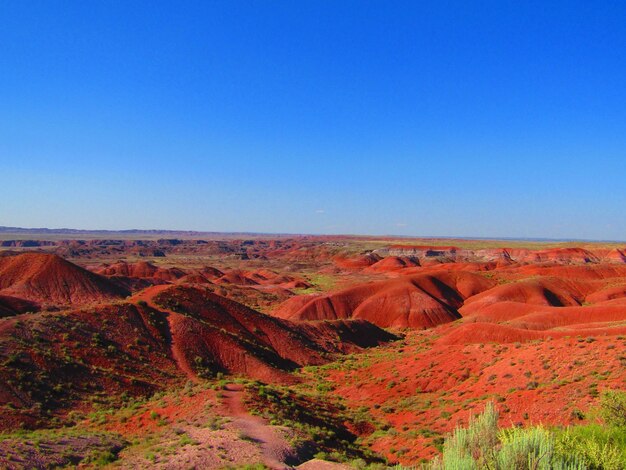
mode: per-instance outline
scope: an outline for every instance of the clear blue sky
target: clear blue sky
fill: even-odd
[[[87,228],[147,228],[237,231],[626,239],[626,2],[475,1],[230,1],[215,2],[29,1],[0,1],[0,225]]]

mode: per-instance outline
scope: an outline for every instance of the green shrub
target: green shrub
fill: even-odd
[[[601,407],[601,414],[607,425],[619,427],[626,427],[626,392],[620,391],[613,391],[610,390],[603,392],[600,405]]]
[[[586,468],[581,459],[574,455],[557,452],[554,435],[544,427],[518,428],[498,430],[498,414],[492,402],[488,403],[483,413],[477,417],[471,416],[468,428],[457,428],[444,444],[442,457],[431,462],[430,468],[434,470],[534,470],[582,470]]]
[[[573,426],[556,433],[555,451],[561,456],[576,455],[584,464],[586,468],[597,470],[616,470],[626,468],[626,434],[623,429],[613,427],[601,426],[596,423],[584,426]]]
[[[500,447],[497,453],[496,469],[526,469],[541,470],[564,469],[584,469],[576,458],[560,455],[555,452],[555,440],[550,431],[542,426],[526,428],[513,428],[500,431]]]
[[[493,456],[494,449],[498,441],[498,429],[497,425],[498,415],[493,403],[488,403],[483,413],[477,417],[473,416],[470,419],[470,425],[466,428],[457,428],[449,439],[444,442],[443,463],[443,468],[448,469],[465,468],[469,469],[476,468],[480,468],[486,465],[493,460]]]

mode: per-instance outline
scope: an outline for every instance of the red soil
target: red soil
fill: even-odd
[[[208,279],[213,280],[220,277],[224,275],[224,273],[216,268],[210,266],[206,266],[200,270],[200,274],[204,276]]]
[[[177,268],[166,268],[158,267],[146,261],[141,261],[134,263],[127,263],[122,261],[103,268],[97,272],[108,276],[122,276],[140,278],[152,278],[164,281],[175,281],[186,275],[185,272]]]
[[[465,298],[491,287],[495,282],[478,275],[465,272],[443,272],[431,274],[424,274],[416,276],[406,276],[396,279],[365,284],[322,296],[309,296],[293,299],[282,305],[273,315],[296,320],[311,320],[349,318],[361,318],[382,327],[400,327],[425,328],[452,321],[461,317],[456,309],[462,305]]]
[[[222,276],[214,280],[215,283],[221,285],[256,286],[282,287],[286,289],[295,288],[306,288],[312,285],[301,279],[285,275],[279,275],[278,273],[265,269],[255,271],[233,270],[225,272]]]
[[[143,299],[150,298],[152,303],[160,309],[166,308],[172,328],[172,341],[182,345],[180,355],[191,365],[197,356],[203,358],[219,370],[242,373],[256,378],[274,381],[291,379],[283,371],[292,369],[301,365],[320,364],[327,361],[327,353],[338,352],[347,347],[348,341],[336,341],[344,323],[311,325],[299,325],[262,314],[233,301],[205,290],[180,287],[165,289],[155,287],[139,298]],[[381,330],[373,331],[365,324],[354,323],[354,327],[367,331],[376,344],[384,338],[392,338]],[[355,343],[352,349],[359,349]]]
[[[0,318],[10,316],[16,315],[28,312],[37,312],[40,308],[38,304],[34,302],[10,296],[0,295]]]
[[[505,302],[516,302],[528,305],[565,306],[580,305],[584,298],[585,294],[589,289],[580,283],[569,282],[556,279],[546,279],[542,278],[506,284],[498,286],[476,295],[467,300],[460,311],[465,316],[475,313],[488,306]]]
[[[595,337],[618,336],[626,333],[626,324],[612,326],[605,323],[573,325],[567,329],[535,330],[531,330],[507,325],[487,323],[468,323],[459,326],[441,338],[437,343],[449,345],[455,344],[460,345],[480,343],[520,343],[537,340],[544,340],[576,336]]]
[[[596,291],[588,295],[585,299],[586,303],[591,303],[593,304],[626,297],[626,285],[619,285],[617,286],[607,287]]]
[[[376,263],[382,259],[379,255],[371,253],[363,255],[356,256],[352,256],[338,255],[333,257],[332,260],[338,267],[352,270],[364,268],[372,265]]]
[[[534,262],[543,262],[548,261],[562,263],[581,263],[598,262],[599,258],[593,253],[582,248],[561,248],[536,251],[532,252]]]
[[[626,254],[624,250],[617,249],[613,249],[604,254],[603,258],[607,261],[626,263]]]
[[[179,279],[177,283],[184,284],[212,284],[211,280],[207,277],[199,273],[192,273],[184,276]]]
[[[570,265],[539,264],[541,265],[527,265],[515,268],[512,272],[525,277],[537,275],[558,277],[568,279],[579,279],[594,280],[614,278],[626,278],[626,265],[616,264]]]
[[[366,407],[375,418],[396,430],[373,438],[373,448],[396,460],[390,449],[406,449],[398,459],[409,465],[435,453],[432,439],[414,432],[446,433],[458,424],[466,424],[470,412],[481,410],[486,400],[497,400],[503,425],[526,423],[567,424],[597,401],[597,389],[624,388],[624,339],[626,332],[626,257],[622,248],[493,249],[471,250],[454,247],[391,245],[373,252],[342,250],[336,239],[295,238],[282,240],[241,240],[202,244],[170,239],[139,245],[90,241],[51,245],[75,254],[149,249],[169,254],[227,255],[229,269],[164,269],[150,263],[112,263],[96,275],[52,255],[28,254],[0,257],[0,318],[0,344],[0,406],[5,405],[0,430],[42,425],[71,409],[84,409],[88,397],[126,393],[143,396],[216,371],[246,375],[263,381],[293,383],[308,373],[306,369],[296,376],[290,372],[304,365],[319,365],[353,352],[364,354],[348,360],[349,367],[317,368],[316,374],[324,373],[349,407]],[[244,305],[269,309],[293,294],[288,289],[310,287],[303,278],[316,269],[344,288],[330,293],[292,297],[277,308],[272,318]],[[408,332],[404,340],[369,351],[363,350],[394,338],[378,327],[433,329]],[[66,311],[26,314],[45,302],[63,306],[84,304]],[[143,287],[147,289],[126,302],[117,300]],[[85,303],[109,304],[87,309]],[[231,415],[238,402],[231,400]]]
[[[466,427],[470,413],[480,413],[486,401],[495,401],[500,411],[500,424],[506,427],[519,424],[570,424],[578,421],[576,410],[586,410],[597,402],[597,394],[607,388],[623,388],[625,376],[622,358],[623,337],[614,335],[625,327],[608,334],[589,337],[557,336],[551,333],[519,330],[501,325],[468,324],[457,327],[446,325],[425,333],[411,332],[404,344],[391,344],[378,353],[374,350],[367,353],[350,367],[338,367],[330,372],[328,378],[335,387],[334,393],[345,398],[351,408],[367,407],[373,416],[395,430],[374,438],[372,448],[405,465],[414,465],[422,458],[432,458],[437,452],[433,445],[434,437],[445,435],[459,425]],[[400,457],[392,453],[392,449],[406,449]],[[420,435],[419,430],[428,430],[429,434]]]
[[[98,302],[125,297],[130,294],[127,290],[104,277],[81,268],[55,255],[35,253],[25,253],[13,256],[0,257],[0,294],[13,296],[32,301],[48,304],[72,305]]]
[[[411,267],[419,266],[419,262],[413,258],[407,257],[389,256],[373,264],[364,270],[366,271],[381,272],[395,271]]]
[[[528,314],[516,318],[508,324],[523,328],[540,330],[545,329],[566,327],[570,325],[615,322],[619,322],[626,321],[626,310],[623,305],[615,305],[611,306],[603,305],[595,305],[583,307],[565,307],[561,308],[547,307],[537,307],[529,309]]]
[[[286,470],[292,468],[284,463],[285,456],[290,451],[289,447],[284,438],[277,433],[276,429],[268,425],[266,421],[260,417],[251,415],[247,410],[244,404],[244,391],[242,386],[235,384],[228,384],[223,393],[223,402],[227,411],[227,416],[233,417],[235,426],[248,438],[253,440],[260,445],[264,464],[271,470]]]
[[[254,279],[248,276],[246,272],[239,270],[233,270],[226,273],[221,277],[215,280],[215,284],[224,284],[247,285],[258,285],[259,283]]]
[[[366,322],[350,321],[300,325],[265,315],[204,289],[159,284],[134,297],[130,302],[95,308],[43,314],[20,315],[18,320],[0,320],[0,406],[11,402],[11,411],[5,414],[0,429],[11,429],[21,425],[31,426],[44,417],[47,409],[57,413],[70,408],[96,392],[106,390],[107,394],[118,394],[125,391],[135,395],[163,389],[189,378],[221,371],[242,374],[265,381],[290,383],[297,379],[287,372],[303,365],[322,364],[345,352],[353,352],[396,338]],[[41,403],[35,412],[31,406]]]

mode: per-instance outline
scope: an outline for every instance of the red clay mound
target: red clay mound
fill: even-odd
[[[7,408],[0,423],[0,429],[18,428],[22,423],[30,427],[41,419],[45,426],[50,418],[47,410],[72,407],[75,402],[102,392],[109,396],[125,392],[132,396],[149,394],[181,380],[176,365],[170,356],[166,322],[163,317],[151,314],[149,309],[124,303],[87,310],[75,310],[56,313],[21,315],[18,322],[13,318],[4,319],[0,328],[0,381],[0,405],[11,403],[13,407]]]
[[[593,253],[582,248],[573,247],[571,248],[559,248],[530,252],[530,256],[534,257],[533,262],[540,262],[549,261],[563,264],[574,263],[594,263],[599,261],[598,257]]]
[[[544,339],[549,334],[539,331],[526,330],[504,325],[499,325],[491,323],[469,323],[459,326],[438,340],[438,344],[453,345],[462,345],[476,343],[502,343],[523,342],[540,339]]]
[[[610,262],[626,263],[626,255],[624,251],[619,249],[613,249],[604,255],[604,259]]]
[[[626,308],[622,305],[618,304],[616,305],[595,305],[583,307],[562,307],[558,308],[550,307],[535,307],[534,310],[526,315],[518,317],[511,321],[509,325],[521,328],[541,330],[556,328],[563,328],[578,324],[586,325],[595,324],[602,324],[626,321]]]
[[[405,285],[388,289],[364,301],[353,313],[353,318],[362,318],[380,326],[402,328],[406,327],[417,328],[428,328],[455,320],[461,317],[454,307],[440,300],[409,285]]]
[[[263,285],[264,290],[272,289],[278,287],[286,289],[301,288],[307,288],[312,286],[304,280],[285,275],[280,275],[277,273],[266,269],[254,271],[245,271],[237,269],[225,272],[222,276],[214,280],[215,284],[223,285],[250,286],[260,289]]]
[[[622,326],[611,327],[592,325],[580,325],[574,328],[565,330],[530,330],[507,325],[477,322],[464,324],[453,329],[436,342],[440,345],[462,345],[484,343],[501,343],[526,342],[553,338],[595,336],[612,336],[624,334],[626,327]]]
[[[365,319],[381,327],[396,327],[427,328],[461,318],[456,309],[462,305],[465,298],[491,287],[496,283],[482,276],[466,272],[441,272],[441,273],[406,276],[396,279],[365,284],[321,296],[306,296],[291,300],[281,306],[274,314],[280,317],[296,320],[311,320],[353,318]]]
[[[626,282],[624,285],[614,286],[605,288],[592,293],[588,295],[584,300],[588,303],[595,304],[601,302],[605,302],[607,301],[626,297]]]
[[[271,315],[281,318],[298,320],[295,317],[297,312],[314,300],[324,297],[323,294],[308,294],[304,295],[298,295],[290,298],[278,306]]]
[[[263,269],[244,273],[246,279],[251,280],[260,285],[273,286],[281,286],[287,288],[290,286],[297,287],[309,287],[311,286],[304,281],[287,275],[281,275],[273,271],[265,269]]]
[[[211,280],[217,279],[218,278],[224,275],[224,273],[216,268],[209,266],[205,266],[200,270],[200,274]]]
[[[0,329],[0,406],[12,403],[0,424],[0,429],[15,428],[21,424],[32,425],[50,410],[67,409],[97,393],[144,395],[199,376],[209,376],[221,371],[242,374],[265,381],[291,382],[297,379],[287,372],[302,365],[322,364],[345,352],[353,352],[397,338],[377,327],[364,321],[321,322],[317,324],[297,324],[265,315],[202,288],[162,285],[149,288],[129,302],[90,309],[41,314],[22,315],[19,322],[11,318],[3,319]],[[34,403],[42,403],[40,408],[33,408]],[[44,410],[40,416],[36,410]]]
[[[600,257],[594,252],[582,248],[574,247],[568,248],[553,248],[542,250],[533,250],[521,248],[507,248],[502,250],[501,255],[501,262],[506,263],[505,257],[510,261],[522,263],[544,263],[546,262],[564,265],[592,263],[596,263],[600,261]],[[487,249],[480,251],[484,254],[490,254],[496,251]]]
[[[0,295],[0,318],[10,316],[16,315],[28,312],[35,312],[39,311],[40,307],[37,303],[18,298],[12,297],[10,296]]]
[[[130,292],[106,278],[75,265],[55,255],[36,253],[24,253],[19,255],[0,258],[0,293],[37,302],[68,305],[94,302],[126,297]]]
[[[275,280],[281,277],[276,272],[266,269],[262,269],[260,270],[252,271],[247,274],[247,278],[248,277],[255,280],[259,283],[276,283]]]
[[[597,280],[621,277],[626,277],[626,266],[615,264],[598,264],[596,265],[566,266],[556,265],[528,265],[522,266],[512,271],[521,275],[528,276],[536,275],[560,277],[570,279],[576,279]]]
[[[459,310],[465,317],[479,312],[492,305],[504,302],[515,302],[527,305],[535,305],[554,306],[558,307],[580,305],[585,295],[580,292],[586,290],[587,285],[581,287],[572,281],[568,282],[557,279],[533,279],[500,285],[476,295],[466,301],[464,306]]]
[[[211,284],[212,282],[206,277],[199,273],[193,273],[184,276],[178,280],[178,284]]]
[[[349,345],[345,342],[337,342],[337,328],[346,328],[345,323],[339,322],[336,328],[328,325],[307,327],[262,314],[234,301],[215,294],[207,290],[179,286],[166,289],[156,295],[153,301],[157,309],[163,307],[170,312],[169,323],[173,323],[172,342],[180,345],[181,355],[192,369],[195,357],[202,357],[212,369],[243,373],[259,379],[283,380],[288,377],[282,372],[302,365],[321,364],[327,361],[326,354],[340,352]],[[377,344],[392,337],[378,327],[362,322],[354,324],[353,328],[363,330],[360,334],[368,333],[369,340]],[[352,344],[352,350],[358,345]]]
[[[613,299],[595,303],[595,304],[592,305],[596,307],[603,306],[616,306],[620,305],[622,306],[626,306],[626,297],[618,297]]]
[[[468,304],[458,310],[463,315],[464,321],[479,322],[491,322],[496,323],[507,322],[513,319],[527,315],[534,312],[537,306],[518,302],[505,301],[486,305],[478,303],[474,304]]]
[[[366,268],[365,271],[378,272],[383,272],[396,271],[411,267],[419,266],[419,263],[416,259],[408,257],[392,256],[388,256]]]
[[[238,270],[233,270],[227,272],[221,277],[213,281],[217,284],[232,284],[236,285],[245,286],[257,285],[260,283],[255,280],[248,277],[248,273],[244,271]]]
[[[158,267],[151,263],[145,261],[141,261],[134,263],[128,263],[121,261],[98,271],[98,273],[109,276],[122,276],[138,278],[151,278],[166,281],[175,281],[186,275],[185,272],[177,268],[166,268]]]
[[[312,287],[312,284],[309,283],[303,280],[292,280],[294,281],[289,281],[281,284],[281,287],[285,289],[307,289]]]
[[[406,269],[401,272],[402,275],[408,275],[429,273],[461,271],[475,272],[488,271],[495,269],[497,266],[497,262],[443,262],[435,260],[433,262],[427,261],[422,263],[422,267],[411,267]]]
[[[341,268],[353,270],[356,269],[362,269],[372,265],[378,262],[383,258],[377,254],[373,253],[369,253],[364,255],[352,256],[338,255],[333,257],[332,260],[336,266]]]

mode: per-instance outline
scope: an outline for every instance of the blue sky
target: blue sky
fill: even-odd
[[[355,2],[315,1],[131,2],[3,1],[0,6],[0,225],[119,229],[146,228],[234,231],[626,239],[626,2],[525,2],[509,1]]]

